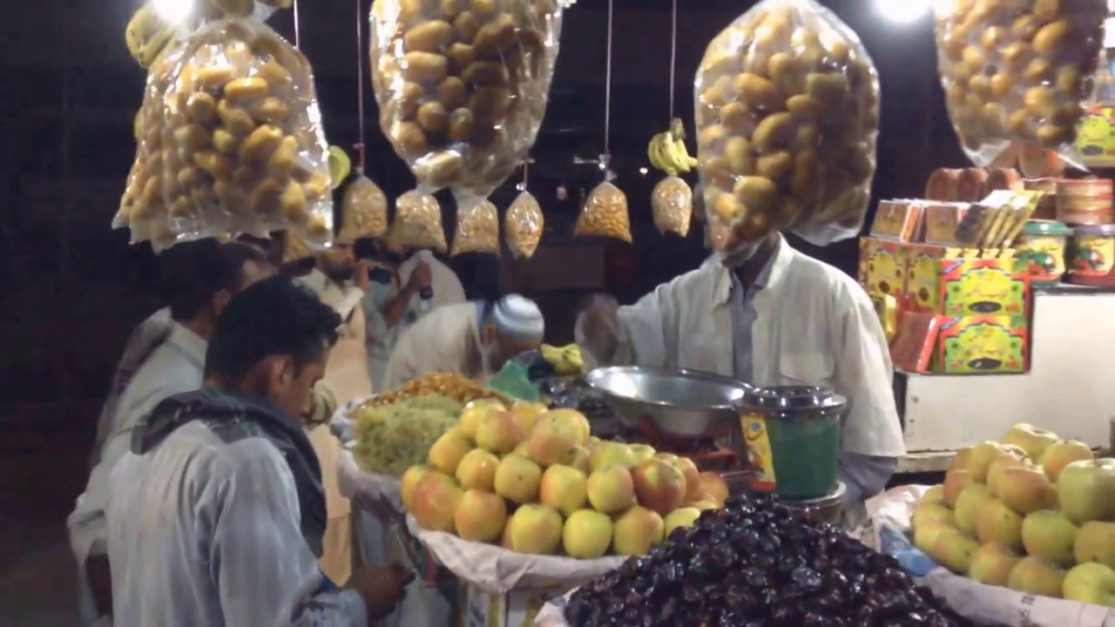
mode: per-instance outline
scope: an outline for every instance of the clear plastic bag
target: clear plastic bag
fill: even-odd
[[[469,253],[487,253],[499,255],[500,251],[499,230],[499,218],[498,211],[493,203],[487,200],[481,200],[470,205],[458,204],[455,235],[451,255],[454,256]]]
[[[342,240],[353,241],[363,238],[380,237],[386,234],[388,226],[388,206],[385,194],[380,187],[361,173],[345,189],[342,201],[342,223],[339,236]]]
[[[610,182],[604,181],[591,191],[579,216],[575,226],[575,236],[598,236],[612,238],[631,243],[632,239],[626,196],[621,190]]]
[[[504,222],[504,227],[506,242],[513,255],[518,258],[529,258],[533,256],[539,244],[544,228],[544,215],[538,202],[534,196],[527,191],[523,191],[515,199],[506,211]]]
[[[1094,72],[1102,42],[1102,26],[1106,11],[1105,0],[945,0],[936,7],[936,33],[939,72],[949,114],[966,155],[978,166],[988,166],[1015,141],[1032,142],[1077,165],[1080,161],[1073,146],[1077,125],[1082,115],[1081,100],[1088,95],[1083,82]]]
[[[392,236],[401,244],[422,249],[432,249],[442,253],[446,252],[447,246],[442,220],[440,205],[435,197],[417,190],[411,190],[399,196],[396,202],[396,213]]]
[[[380,124],[399,156],[409,164],[424,193],[446,187],[484,199],[508,177],[533,143],[543,118],[557,54],[563,8],[574,3],[568,0],[376,0],[371,11],[370,48],[372,82],[381,113]]]
[[[693,192],[688,183],[679,177],[671,176],[658,182],[652,191],[651,202],[655,227],[663,234],[671,231],[682,237],[687,237],[693,212]]]
[[[115,224],[131,226],[133,242],[150,240],[157,251],[176,242],[212,236],[233,237],[243,233],[264,237],[273,230],[296,229],[313,245],[327,244],[332,235],[331,179],[327,164],[327,152],[310,65],[304,56],[263,23],[247,18],[228,18],[203,26],[157,63],[149,77],[140,123],[141,140]]]
[[[857,36],[831,12],[812,0],[763,0],[734,21],[710,42],[695,78],[696,114],[701,181],[710,228],[733,231],[733,237],[713,241],[755,241],[773,230],[792,230],[818,246],[858,235],[867,210],[870,185],[875,169],[875,146],[879,116],[879,75]]]

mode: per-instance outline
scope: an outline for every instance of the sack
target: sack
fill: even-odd
[[[626,195],[616,186],[607,181],[600,184],[591,191],[575,225],[575,236],[597,236],[614,238],[628,243],[632,242]]]
[[[1103,0],[1039,1],[1035,2],[948,0],[937,5],[936,35],[939,73],[949,115],[966,155],[979,167],[990,166],[1015,140],[1050,150],[1079,167],[1080,159],[1073,147],[1077,125],[1083,114],[1081,100],[1088,95],[1083,86],[1095,69],[1103,38],[1102,27],[1107,8]]]
[[[370,55],[373,87],[381,112],[380,125],[397,153],[411,167],[422,191],[430,193],[446,186],[484,199],[507,178],[534,142],[543,117],[557,53],[563,7],[573,3],[566,0],[446,0],[376,0],[371,11]]]
[[[464,204],[458,198],[458,205],[455,234],[451,256],[469,253],[487,253],[499,255],[500,251],[499,232],[499,218],[497,209],[490,201],[473,199],[473,204]]]
[[[325,244],[332,236],[331,180],[327,164],[327,153],[310,65],[306,58],[266,25],[243,17],[219,20],[199,29],[157,63],[150,74],[140,119],[140,143],[114,226],[130,226],[133,242],[150,240],[157,251],[174,243],[211,236],[231,238],[244,233],[266,238],[271,231],[293,229],[313,244]]]
[[[399,196],[396,202],[396,215],[393,227],[393,237],[401,244],[417,248],[432,249],[444,254],[447,247],[442,221],[440,204],[434,196],[415,190],[411,190]]]
[[[818,246],[858,235],[868,207],[870,185],[875,169],[875,145],[879,116],[878,73],[857,36],[833,14],[813,0],[763,0],[734,21],[709,43],[695,79],[699,166],[707,214],[713,230],[732,230],[735,237],[713,237],[714,242],[756,241],[773,230],[792,230]]]
[[[342,203],[342,223],[339,235],[340,239],[351,242],[363,238],[376,238],[386,234],[388,226],[388,210],[386,195],[372,180],[361,174],[345,188]]]
[[[530,258],[536,251],[544,229],[544,217],[540,205],[533,195],[526,191],[522,191],[516,198],[507,210],[504,221],[504,227],[506,242],[513,255],[518,258]]]
[[[693,192],[686,181],[676,176],[670,176],[657,183],[652,192],[651,202],[655,227],[663,234],[667,232],[673,232],[684,238],[688,233],[693,212]]]

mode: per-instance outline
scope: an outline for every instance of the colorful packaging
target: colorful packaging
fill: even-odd
[[[1028,336],[1025,316],[961,316],[942,319],[938,334],[937,371],[954,374],[1025,372],[1027,362]]]
[[[1024,228],[1018,242],[1014,266],[1015,272],[1029,274],[1031,285],[1054,285],[1060,282],[1066,270],[1065,258],[1068,238],[1072,234],[1072,230],[1063,224],[1056,221],[1030,220]]]
[[[1068,272],[1070,280],[1077,283],[1108,285],[1112,280],[1108,278],[1115,263],[1115,225],[1096,225],[1075,227],[1069,254]]]
[[[885,200],[879,202],[870,233],[874,237],[906,242],[916,241],[918,228],[922,221],[923,204],[919,201],[901,200]]]
[[[941,313],[948,316],[987,316],[991,315],[1024,316],[1028,313],[1029,275],[1014,272],[1013,265],[998,259],[960,259],[942,261],[940,265],[940,291]]]

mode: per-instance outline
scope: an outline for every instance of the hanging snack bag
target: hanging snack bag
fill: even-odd
[[[534,196],[526,191],[519,194],[506,211],[504,222],[504,227],[506,242],[513,255],[518,258],[530,258],[535,252],[539,244],[544,228],[544,215],[538,202]]]
[[[447,252],[447,245],[442,222],[440,205],[434,196],[416,190],[412,190],[400,195],[396,201],[396,215],[392,233],[399,243],[421,249],[431,249],[441,253]]]
[[[667,232],[673,232],[682,237],[687,237],[693,212],[693,192],[687,182],[677,176],[670,176],[660,181],[653,189],[651,200],[655,227],[663,234]]]
[[[566,0],[377,0],[372,6],[370,44],[372,82],[381,113],[380,124],[398,154],[410,166],[425,193],[451,186],[456,193],[485,198],[513,171],[533,143],[543,118],[558,48],[562,10],[573,2]]]
[[[140,122],[142,139],[116,223],[131,225],[133,241],[151,240],[158,250],[175,242],[212,236],[232,237],[244,233],[265,237],[269,232],[289,228],[297,230],[313,245],[327,244],[332,234],[331,180],[327,164],[327,151],[310,66],[305,57],[264,24],[247,18],[229,18],[203,26],[157,64],[150,77]]]
[[[773,230],[791,230],[820,246],[858,234],[867,210],[870,184],[875,170],[875,145],[879,116],[878,74],[857,36],[831,12],[812,0],[763,0],[734,21],[709,43],[695,78],[699,168],[711,227],[731,230],[734,236],[716,241],[755,241]]]
[[[500,251],[498,209],[489,201],[483,200],[470,206],[458,204],[455,235],[451,255],[454,256],[467,253],[486,253],[499,255]]]
[[[632,240],[626,195],[617,187],[610,182],[604,181],[591,191],[575,225],[575,236],[597,236],[614,238],[631,244]]]
[[[978,167],[988,166],[1015,141],[1034,143],[1078,165],[1079,158],[1073,148],[1077,126],[1082,114],[1081,100],[1088,95],[1083,83],[1095,70],[1102,39],[1102,26],[1106,11],[1105,0],[1073,0],[999,1],[945,0],[936,9],[936,33],[939,72],[949,114],[964,151]]]
[[[344,193],[342,201],[342,224],[340,232],[341,239],[351,241],[362,238],[380,237],[386,234],[388,226],[388,209],[386,196],[379,186],[361,173],[357,178],[349,184]]]

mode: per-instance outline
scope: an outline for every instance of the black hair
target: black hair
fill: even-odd
[[[245,263],[251,261],[267,264],[266,254],[256,246],[241,242],[220,243],[210,238],[179,244],[162,253],[160,260],[164,290],[174,321],[187,321],[197,316],[211,301],[214,294],[223,289],[236,294],[243,286],[244,277],[243,268]]]
[[[269,356],[291,355],[297,373],[310,363],[321,359],[327,349],[336,342],[340,316],[331,308],[325,305],[312,293],[296,286],[284,277],[276,276],[258,282],[233,297],[218,319],[207,349],[205,369],[207,378],[212,377],[224,382],[238,383],[258,363]]]

